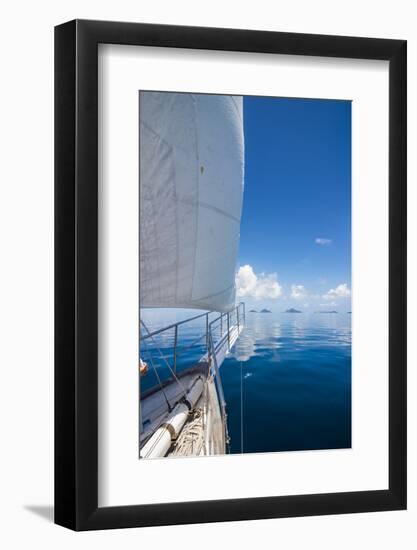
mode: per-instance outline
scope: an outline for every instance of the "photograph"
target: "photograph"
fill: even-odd
[[[66,550],[163,549],[198,544],[199,550],[213,550],[213,544],[244,550],[273,546],[291,550],[361,550],[369,540],[375,550],[416,549],[417,493],[417,462],[417,154],[407,154],[417,149],[417,74],[407,69],[417,67],[417,20],[412,2],[348,4],[343,11],[328,0],[289,2],[213,2],[193,5],[188,1],[124,2],[26,0],[4,3],[1,128],[4,132],[1,183],[3,341],[0,349],[3,372],[0,416],[2,420],[0,548],[7,550]]]
[[[252,453],[266,453],[350,449],[352,444],[351,346],[352,298],[351,269],[351,100],[210,94],[141,90],[139,94],[139,397],[139,458],[188,457]]]

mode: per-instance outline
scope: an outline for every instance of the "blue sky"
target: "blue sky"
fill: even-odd
[[[251,97],[244,97],[245,162],[245,183],[239,257],[238,289],[241,299],[253,306],[291,306],[303,308],[350,310],[351,260],[351,103],[346,101]]]

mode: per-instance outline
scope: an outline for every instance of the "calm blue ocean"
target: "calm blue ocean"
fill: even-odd
[[[248,453],[343,448],[351,447],[351,315],[346,313],[329,314],[307,313],[248,313],[246,315],[246,326],[234,348],[221,367],[221,375],[227,406],[231,453]],[[202,332],[202,322],[198,320],[179,332],[179,342],[183,352],[178,359],[178,371],[195,363],[205,350],[203,341],[187,349]],[[162,323],[160,315],[156,310],[143,310],[142,317],[151,331],[167,323],[167,319]],[[158,346],[166,359],[172,361],[172,333],[158,340]],[[159,382],[153,368],[141,381],[141,392]],[[170,375],[162,357],[154,361],[156,370],[162,379]],[[190,316],[190,311],[176,314],[169,322]],[[141,356],[147,359],[147,349],[142,345]]]

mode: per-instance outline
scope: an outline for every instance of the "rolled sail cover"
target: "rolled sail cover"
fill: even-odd
[[[244,168],[243,97],[236,96],[158,92],[140,92],[140,307],[194,308],[222,312],[230,310],[235,305],[235,273],[239,241],[243,190]]]

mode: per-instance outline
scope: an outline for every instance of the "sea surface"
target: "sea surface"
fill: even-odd
[[[247,313],[245,328],[220,370],[227,407],[231,453],[249,453],[344,448],[351,448],[351,315],[346,313]],[[162,380],[171,374],[166,362],[172,365],[173,329],[156,337],[141,349],[141,357],[149,362],[151,349],[153,361],[146,376],[141,378],[141,392],[158,383],[158,377]],[[205,318],[181,326],[178,333],[179,353],[177,361],[178,372],[192,365],[205,353],[205,338],[195,342],[204,332]],[[141,317],[150,331],[199,313],[195,311],[162,313],[157,310],[142,310]]]

